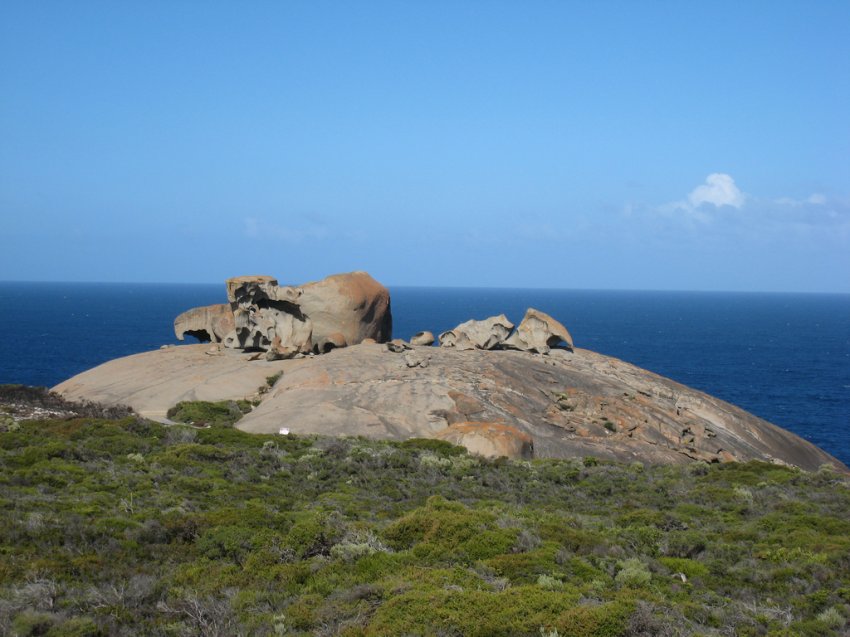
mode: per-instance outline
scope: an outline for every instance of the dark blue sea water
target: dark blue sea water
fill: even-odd
[[[392,288],[394,335],[405,338],[424,328],[438,333],[470,318],[482,318],[503,312],[517,323],[529,306],[545,311],[567,325],[578,346],[621,358],[733,403],[806,438],[850,465],[850,295],[829,295],[489,289]],[[225,301],[224,285],[0,283],[0,382],[50,386],[109,359],[151,349],[175,341],[171,327],[174,316],[191,307]]]

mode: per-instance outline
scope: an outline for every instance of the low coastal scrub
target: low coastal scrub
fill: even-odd
[[[188,424],[196,426],[225,427],[231,427],[244,415],[252,410],[253,406],[248,400],[231,401],[214,402],[200,401],[182,401],[167,411],[167,417],[175,422]]]
[[[390,635],[533,635],[589,637],[631,635],[846,635],[850,613],[850,483],[830,469],[812,473],[762,463],[649,467],[579,460],[487,461],[441,441],[392,442],[244,434],[204,411],[203,418],[183,405],[186,420],[208,422],[211,427],[166,426],[131,417],[116,420],[83,418],[20,422],[0,434],[0,635],[344,635],[355,637]]]

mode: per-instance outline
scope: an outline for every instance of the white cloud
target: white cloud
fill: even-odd
[[[738,210],[742,209],[751,198],[739,189],[730,175],[723,173],[713,173],[707,176],[704,183],[694,188],[684,199],[657,206],[651,208],[655,213],[664,216],[680,216],[704,224],[710,223],[725,211],[727,218],[731,209]],[[634,207],[627,207],[624,211],[627,215],[634,211]]]
[[[696,232],[704,232],[710,225],[718,232],[762,237],[783,234],[791,236],[813,236],[819,232],[829,232],[829,240],[847,241],[850,237],[850,198],[839,198],[816,192],[799,198],[786,196],[760,197],[740,191],[731,175],[715,172],[706,178],[705,182],[692,190],[685,198],[660,205],[626,203],[621,212],[623,220],[637,213],[639,219],[671,224],[678,229],[689,228]]]
[[[795,199],[791,197],[781,197],[774,200],[774,203],[784,206],[797,207],[807,206],[811,205],[822,206],[828,203],[827,198],[823,195],[819,193],[814,193],[804,199]]]
[[[706,178],[705,183],[697,187],[689,194],[687,202],[694,209],[710,204],[717,208],[724,206],[731,206],[739,210],[744,204],[745,196],[737,186],[730,175],[722,173],[713,173]]]

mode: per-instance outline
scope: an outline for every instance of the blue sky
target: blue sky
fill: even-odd
[[[837,2],[301,2],[9,2],[0,4],[0,280],[219,282],[231,275],[265,272],[291,284],[361,268],[390,285],[850,292],[850,2]]]

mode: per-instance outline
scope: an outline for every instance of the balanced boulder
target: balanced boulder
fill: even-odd
[[[546,354],[552,348],[561,346],[573,350],[573,340],[567,328],[547,314],[530,307],[515,332],[504,341],[504,346],[509,348]]]
[[[500,315],[481,320],[472,320],[464,322],[456,327],[441,334],[439,340],[441,347],[451,347],[461,350],[479,349],[490,350],[500,346],[508,337],[514,326],[505,315]]]
[[[311,282],[300,286],[301,294],[297,302],[301,310],[312,322],[312,340],[315,352],[322,353],[335,347],[357,344],[370,337],[381,343],[392,339],[392,318],[389,291],[366,272],[358,271],[352,273],[332,275],[318,282]]]

